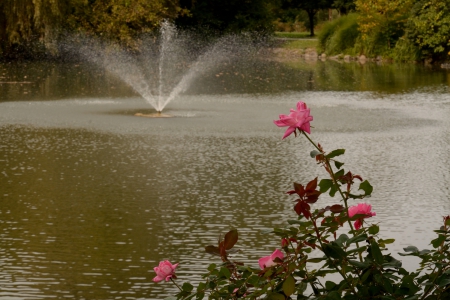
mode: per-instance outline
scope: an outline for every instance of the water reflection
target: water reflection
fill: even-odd
[[[294,181],[303,182],[324,174],[309,157],[310,146],[302,139],[281,140],[282,130],[271,124],[279,113],[284,113],[300,99],[307,101],[315,118],[312,137],[329,149],[346,147],[345,167],[369,180],[375,188],[371,203],[383,228],[399,240],[391,251],[395,253],[412,242],[423,249],[440,221],[439,216],[450,213],[448,181],[450,97],[444,92],[449,86],[442,83],[448,74],[424,70],[395,92],[409,90],[400,94],[370,92],[357,88],[347,91],[345,87],[331,91],[323,86],[328,82],[333,86],[334,75],[319,75],[320,64],[313,66],[313,71],[264,62],[296,76],[290,83],[314,84],[312,91],[304,87],[282,92],[275,86],[272,94],[255,94],[258,85],[241,79],[242,85],[212,80],[210,85],[194,86],[189,93],[170,105],[167,111],[176,117],[169,119],[151,119],[132,117],[136,111],[149,109],[144,101],[123,90],[127,97],[81,97],[76,88],[58,101],[43,101],[40,89],[35,90],[33,103],[18,94],[0,104],[0,275],[1,297],[27,299],[67,298],[84,299],[160,299],[174,291],[169,284],[151,284],[152,269],[162,258],[180,263],[180,280],[197,280],[211,259],[202,248],[216,241],[218,235],[234,227],[240,228],[239,259],[256,266],[256,259],[273,251],[278,242],[268,243],[273,237],[260,234],[262,229],[285,224],[286,214],[292,215],[292,199],[284,193]],[[359,66],[338,65],[342,72],[359,72]],[[305,83],[303,74],[313,75],[314,82]],[[412,74],[399,75],[391,77],[395,82]],[[420,77],[425,72],[430,72],[425,83]],[[419,89],[411,88],[420,81],[424,86]],[[222,95],[224,86],[234,91]],[[249,92],[240,95],[246,83]],[[321,202],[330,203],[325,196]]]

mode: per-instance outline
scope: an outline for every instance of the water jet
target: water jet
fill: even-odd
[[[207,41],[199,34],[178,30],[170,21],[163,21],[157,36],[142,37],[142,46],[139,52],[132,54],[127,50],[115,45],[106,44],[90,39],[83,40],[82,44],[74,48],[81,54],[83,58],[96,64],[114,74],[131,87],[149,103],[160,114],[168,104],[191,86],[199,76],[211,71],[221,65],[224,61],[228,63],[235,58],[250,54],[250,49],[255,47],[255,42],[250,42],[247,35],[229,35]],[[158,113],[153,115],[158,117]]]

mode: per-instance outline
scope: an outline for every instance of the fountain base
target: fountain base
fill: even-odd
[[[135,116],[143,117],[154,118],[170,118],[174,115],[164,114],[160,112],[156,112],[158,113],[144,114],[140,113],[136,113]]]

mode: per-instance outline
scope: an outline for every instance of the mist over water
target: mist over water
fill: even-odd
[[[189,88],[193,81],[205,73],[221,67],[223,63],[230,64],[238,58],[242,61],[248,60],[261,46],[260,42],[256,41],[257,36],[231,34],[217,38],[206,38],[193,31],[179,30],[170,21],[163,21],[158,35],[151,35],[143,36],[138,50],[133,52],[116,45],[107,44],[85,37],[79,37],[73,38],[74,42],[67,41],[65,47],[66,51],[80,55],[83,60],[98,65],[119,78],[128,85],[149,103],[156,111],[161,112],[168,104]]]

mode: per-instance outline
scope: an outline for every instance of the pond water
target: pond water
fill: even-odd
[[[239,260],[255,266],[259,257],[270,254],[279,244],[273,235],[261,234],[261,230],[284,225],[289,218],[294,218],[292,197],[285,194],[294,182],[305,183],[317,176],[324,178],[325,174],[308,155],[312,148],[303,137],[281,140],[284,131],[271,122],[301,99],[308,104],[314,117],[311,138],[324,146],[326,151],[345,147],[345,168],[369,180],[374,187],[373,196],[367,200],[378,215],[369,221],[380,223],[383,236],[397,238],[389,248],[394,255],[410,244],[426,249],[444,214],[450,214],[449,186],[450,176],[450,72],[414,65],[387,65],[299,61],[287,63],[265,60],[255,60],[250,62],[219,65],[215,70],[198,78],[187,91],[172,101],[164,111],[174,117],[165,119],[134,117],[135,113],[155,112],[143,99],[111,74],[87,64],[60,64],[38,63],[0,65],[0,299],[161,299],[177,291],[170,283],[152,283],[153,269],[163,259],[180,263],[177,273],[180,281],[197,282],[209,263],[219,261],[204,252],[204,247],[215,243],[220,234],[232,228],[239,228]],[[403,258],[406,268],[413,268],[416,261]],[[324,196],[319,202],[324,205],[335,202]]]

